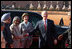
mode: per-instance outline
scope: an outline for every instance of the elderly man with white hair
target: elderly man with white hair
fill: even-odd
[[[62,34],[58,36],[58,40],[62,40],[62,39],[64,36],[65,35],[68,33],[68,37],[65,43],[65,48],[71,48],[71,12],[68,13],[68,18],[70,21],[69,29]]]
[[[43,11],[41,14],[43,19],[37,22],[37,23],[34,30],[30,33],[30,35],[37,31],[39,31],[40,34],[39,39],[39,48],[53,48],[55,43],[56,46],[57,42],[57,39],[56,41],[57,34],[55,30],[55,26],[53,21],[49,19],[47,19],[48,15],[48,12],[47,11]]]
[[[19,30],[20,18],[17,16],[16,15],[13,19],[13,22],[10,26],[10,30],[12,34],[12,36],[14,43],[13,41],[14,48],[20,48],[20,39],[22,38],[21,35],[20,31]]]

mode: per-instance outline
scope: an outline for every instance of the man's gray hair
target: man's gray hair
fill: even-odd
[[[46,11],[42,11],[41,15],[43,18],[44,13],[48,13],[47,14],[49,13]]]
[[[16,16],[13,18],[13,22],[17,20],[18,18],[19,20],[21,19],[17,16]]]

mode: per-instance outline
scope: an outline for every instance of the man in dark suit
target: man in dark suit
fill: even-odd
[[[47,13],[48,15],[47,11],[43,11],[42,14],[43,19],[37,22],[37,23],[34,30],[32,30],[34,31],[30,33],[32,34],[37,31],[39,31],[40,35],[39,40],[39,48],[53,48],[54,44],[56,45],[57,43],[56,36],[57,32],[56,34],[55,29],[54,22],[51,20],[47,19]]]
[[[65,32],[58,36],[58,40],[62,40],[63,36],[64,38],[67,33],[68,35],[68,37],[66,41],[65,42],[65,48],[71,48],[71,12],[68,13],[68,19],[69,17],[70,21],[69,29],[65,31]],[[68,46],[67,47],[67,45],[68,45]]]
[[[1,43],[3,43],[5,46],[2,48],[7,48],[8,45],[8,48],[13,48],[13,40],[11,34],[11,32],[9,28],[9,25],[11,21],[10,13],[6,13],[2,15],[4,16],[1,17],[1,26],[3,26],[2,32],[1,32],[3,36],[4,40],[5,38],[4,44],[2,40]]]

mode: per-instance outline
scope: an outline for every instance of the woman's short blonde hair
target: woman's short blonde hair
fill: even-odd
[[[22,16],[22,20],[25,16],[29,16],[29,14],[28,13],[23,13]]]

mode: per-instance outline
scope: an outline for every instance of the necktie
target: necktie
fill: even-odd
[[[46,23],[46,19],[44,22],[45,31],[47,28]]]
[[[46,19],[44,22],[45,31],[47,30]],[[45,32],[44,37],[44,38],[46,42],[46,34]]]

